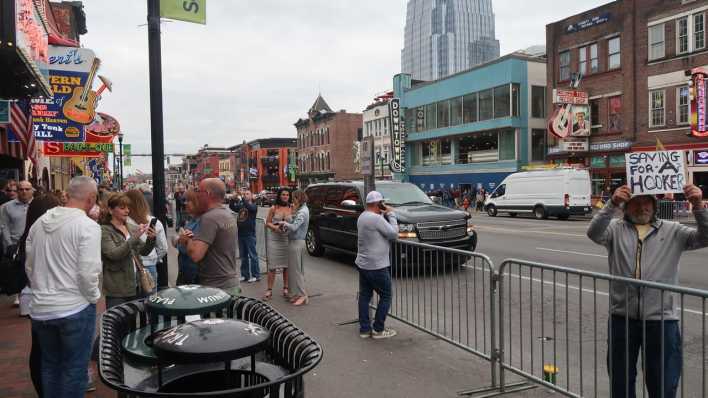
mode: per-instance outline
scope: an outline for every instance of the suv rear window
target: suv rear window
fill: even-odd
[[[353,187],[345,188],[342,198],[340,202],[346,200],[353,200],[357,205],[361,205],[362,203],[361,197],[358,189]]]
[[[306,189],[306,193],[308,197],[308,205],[312,207],[313,206],[322,206],[324,199],[324,194],[326,190],[326,187],[312,187],[314,188]]]

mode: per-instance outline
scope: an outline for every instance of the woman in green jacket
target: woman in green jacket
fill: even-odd
[[[154,248],[155,242],[155,231],[147,225],[141,225],[137,227],[127,224],[130,200],[124,193],[118,193],[111,196],[107,202],[107,209],[102,220],[102,232],[101,247],[103,266],[103,290],[106,297],[106,308],[110,308],[136,299],[143,295],[139,290],[137,275],[137,267],[141,265],[139,256],[148,256]],[[149,239],[144,243],[141,238],[145,233]]]

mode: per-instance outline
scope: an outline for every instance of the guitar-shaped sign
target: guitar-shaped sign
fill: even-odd
[[[64,103],[63,112],[66,118],[80,124],[89,124],[94,120],[96,113],[96,107],[97,93],[91,89],[95,75],[100,65],[100,59],[95,57],[91,69],[84,86],[74,88],[72,96],[69,100]]]
[[[573,121],[573,104],[566,103],[557,108],[549,121],[548,127],[549,131],[560,138],[564,138],[570,135]],[[571,83],[571,89],[577,89],[583,76],[578,74],[572,76]]]

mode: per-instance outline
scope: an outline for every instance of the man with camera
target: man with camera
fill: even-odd
[[[385,205],[382,194],[376,191],[371,191],[366,198],[366,211],[362,213],[357,222],[358,236],[358,252],[355,262],[359,271],[359,290],[358,307],[360,327],[360,338],[367,338],[382,339],[396,336],[396,331],[385,327],[385,321],[391,302],[391,296],[390,251],[391,241],[397,239],[399,230],[396,217],[393,208]],[[375,314],[373,329],[370,321],[369,306],[375,290],[380,298]]]

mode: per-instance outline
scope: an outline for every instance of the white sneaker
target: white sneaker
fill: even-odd
[[[254,277],[250,277],[252,278],[248,279],[248,283],[253,283],[257,281],[258,280]]]
[[[361,336],[359,337],[363,339],[367,338],[370,338],[371,336],[371,332],[360,332],[359,336]]]
[[[242,276],[240,278],[239,276],[239,281],[244,282],[242,281],[246,281],[246,278]]]
[[[19,307],[20,302],[19,299],[19,295],[15,295],[14,297],[13,306],[15,307]]]
[[[394,329],[385,328],[384,330],[379,332],[375,331],[372,330],[371,337],[374,339],[382,339],[389,338],[393,337],[397,335],[397,333]]]

